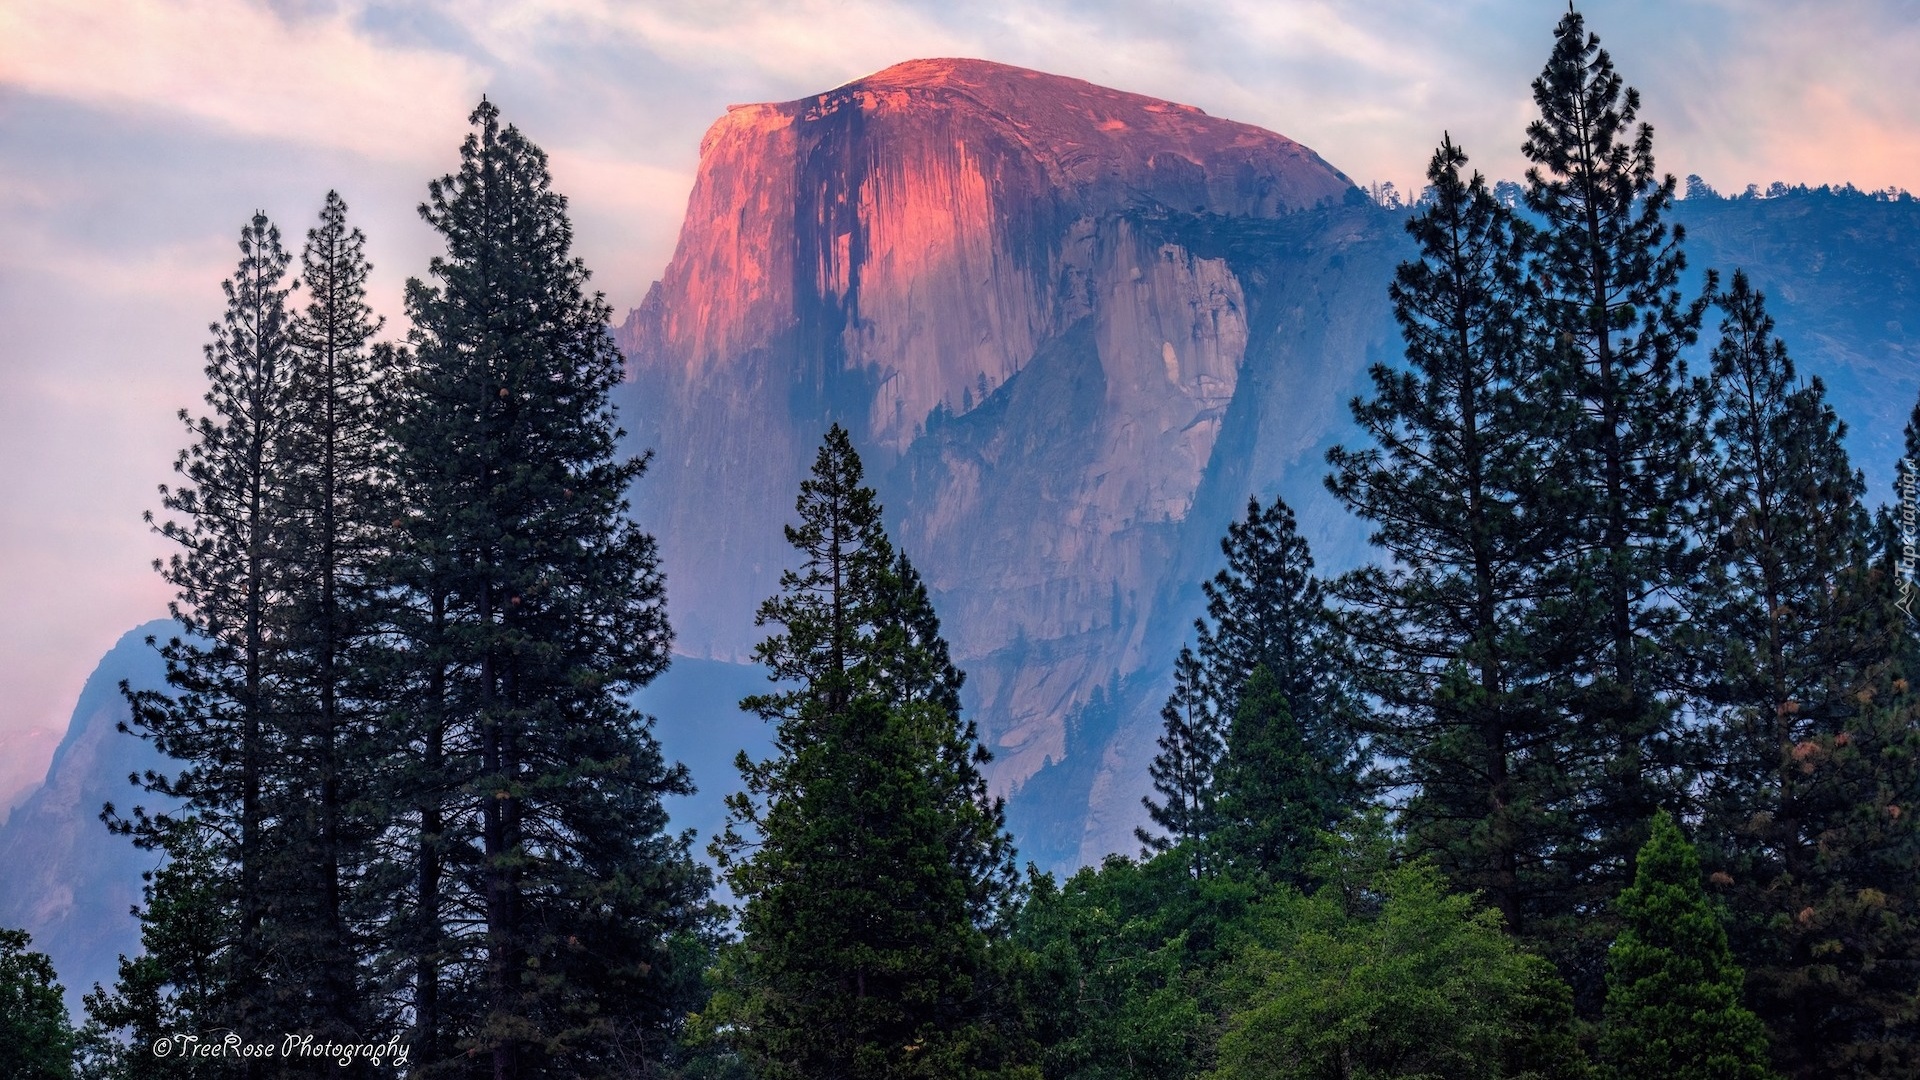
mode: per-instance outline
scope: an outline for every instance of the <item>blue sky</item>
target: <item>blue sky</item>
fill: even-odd
[[[268,211],[296,247],[328,188],[340,189],[370,240],[375,304],[399,331],[399,286],[433,254],[433,238],[413,213],[428,180],[454,166],[467,112],[483,92],[551,154],[558,189],[570,195],[580,252],[619,311],[637,303],[669,257],[705,128],[729,103],[800,98],[912,57],[973,55],[1177,100],[1278,131],[1312,147],[1355,179],[1415,187],[1431,147],[1447,129],[1491,176],[1518,178],[1529,92],[1562,5],[1534,0],[1343,3],[1284,0],[993,2],[881,0],[678,0],[627,5],[598,0],[392,3],[315,0],[0,0],[0,375],[0,507],[0,687],[0,808],[42,774],[87,671],[123,631],[164,611],[167,592],[146,564],[163,551],[140,522],[183,439],[174,411],[198,402],[207,323],[217,318],[240,224],[257,208]],[[1920,1],[1805,3],[1782,0],[1611,0],[1582,7],[1629,82],[1643,90],[1663,169],[1699,173],[1724,191],[1774,181],[1920,187]]]

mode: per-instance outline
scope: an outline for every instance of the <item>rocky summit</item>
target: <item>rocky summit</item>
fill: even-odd
[[[663,276],[618,331],[634,376],[620,407],[637,445],[659,451],[638,496],[638,519],[660,539],[681,653],[743,661],[760,635],[752,616],[790,558],[780,530],[827,425],[849,426],[887,505],[889,529],[926,577],[969,685],[968,702],[995,754],[994,779],[1031,826],[1045,824],[1050,861],[1075,861],[1130,846],[1158,720],[1148,689],[1192,618],[1215,540],[1250,490],[1270,491],[1337,426],[1367,360],[1388,337],[1384,291],[1395,230],[1339,170],[1288,138],[1185,105],[1001,64],[952,59],[905,62],[827,93],[786,103],[735,106],[709,129],[677,249]],[[1049,786],[1044,809],[1029,781],[1072,760],[1073,783]],[[1102,687],[1100,731],[1080,715]]]

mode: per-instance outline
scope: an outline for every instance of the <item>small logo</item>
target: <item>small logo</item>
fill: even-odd
[[[1912,617],[1916,588],[1915,578],[1916,564],[1920,564],[1920,478],[1912,459],[1904,457],[1899,460],[1897,488],[1900,499],[1899,537],[1901,546],[1898,567],[1900,590],[1897,606],[1905,615]]]

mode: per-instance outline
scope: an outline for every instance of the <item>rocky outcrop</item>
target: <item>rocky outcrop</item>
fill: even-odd
[[[1183,105],[970,59],[906,62],[815,98],[733,108],[708,131],[679,244],[663,276],[618,332],[633,369],[622,418],[659,457],[639,493],[639,517],[660,539],[682,652],[742,660],[758,636],[752,613],[789,559],[779,531],[826,426],[836,420],[851,428],[881,489],[895,535],[928,579],[957,657],[970,674],[968,699],[996,751],[995,780],[1008,791],[1067,754],[1066,718],[1097,686],[1145,669],[1191,615],[1189,599],[1169,592],[1192,547],[1208,548],[1253,478],[1236,465],[1225,487],[1208,488],[1236,408],[1250,424],[1274,392],[1313,411],[1284,425],[1295,455],[1311,450],[1367,356],[1381,304],[1327,355],[1296,356],[1301,344],[1324,331],[1306,252],[1383,249],[1381,215],[1354,202],[1351,182],[1309,150],[1282,136]],[[1087,834],[1090,855],[1131,832],[1139,784],[1112,793],[1111,824]],[[1273,388],[1264,368],[1292,362],[1299,381]],[[1365,290],[1378,294],[1383,266],[1367,265]]]
[[[78,1011],[81,996],[97,982],[112,984],[120,955],[139,952],[139,924],[130,911],[141,899],[141,873],[157,865],[158,855],[136,849],[128,839],[111,836],[99,818],[104,804],[112,803],[125,814],[136,801],[156,810],[153,800],[128,783],[129,776],[158,766],[162,760],[146,742],[117,730],[131,716],[119,686],[124,679],[137,689],[164,686],[164,665],[145,638],[175,633],[176,623],[156,620],[126,634],[100,661],[81,693],[68,728],[42,784],[12,813],[0,834],[0,926],[28,930],[33,949],[51,956],[65,988],[70,1009]]]

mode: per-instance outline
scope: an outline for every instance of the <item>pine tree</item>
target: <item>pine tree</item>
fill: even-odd
[[[1664,810],[1654,818],[1650,837],[1638,855],[1635,881],[1617,900],[1623,926],[1607,958],[1605,1024],[1600,1047],[1603,1063],[1619,1078],[1660,1077],[1675,1080],[1766,1080],[1774,1075],[1767,1064],[1766,1033],[1759,1020],[1740,1003],[1742,974],[1731,956],[1719,914],[1705,896],[1699,857]]]
[[[1222,715],[1232,715],[1255,668],[1265,666],[1306,737],[1329,765],[1329,778],[1350,777],[1357,749],[1344,641],[1336,631],[1326,608],[1324,584],[1313,574],[1313,560],[1290,507],[1277,497],[1266,507],[1250,497],[1245,520],[1232,523],[1220,544],[1228,564],[1202,587],[1207,599],[1207,621],[1197,622],[1198,654],[1216,704]]]
[[[120,1080],[170,1080],[232,1074],[231,1062],[215,1059],[190,1060],[156,1057],[150,1050],[158,1039],[217,1031],[230,1026],[232,906],[219,858],[219,835],[192,818],[173,818],[157,823],[172,831],[164,847],[167,862],[144,876],[140,955],[120,958],[114,986],[97,986],[84,998],[87,1020],[82,1057],[94,1075]]]
[[[1303,879],[1307,843],[1316,831],[1334,828],[1360,801],[1360,751],[1348,645],[1327,608],[1324,583],[1313,573],[1313,560],[1290,507],[1277,497],[1267,507],[1250,498],[1245,519],[1231,524],[1221,544],[1228,565],[1202,586],[1208,600],[1208,620],[1196,624],[1199,656],[1215,715],[1230,719],[1214,778],[1214,797],[1219,810],[1215,847],[1223,863],[1258,878]],[[1248,698],[1262,672],[1256,701]]]
[[[1888,520],[1869,533],[1860,509],[1861,483],[1840,446],[1844,432],[1815,380],[1800,385],[1759,296],[1738,276],[1722,304],[1726,314],[1716,358],[1730,374],[1716,430],[1727,447],[1731,481],[1716,514],[1718,549],[1730,572],[1716,582],[1714,623],[1726,625],[1721,652],[1708,652],[1718,717],[1706,822],[1718,839],[1702,848],[1732,912],[1731,944],[1749,973],[1748,998],[1771,1031],[1776,1067],[1792,1077],[1920,1077],[1920,895],[1920,834],[1907,810],[1920,798],[1920,703],[1909,687],[1920,655],[1900,605],[1899,534]],[[1908,453],[1920,448],[1920,423],[1908,429]]]
[[[1351,809],[1349,778],[1332,769],[1292,715],[1288,699],[1264,664],[1260,664],[1239,692],[1217,782],[1220,793],[1214,843],[1225,866],[1261,880],[1305,888],[1310,882],[1309,865],[1320,834],[1341,821]]]
[[[997,989],[992,948],[1012,898],[1012,852],[999,801],[989,799],[979,766],[988,759],[971,723],[959,717],[960,673],[951,664],[924,586],[905,557],[894,552],[846,430],[832,427],[796,503],[801,524],[786,529],[803,562],[782,574],[781,593],[763,603],[756,621],[779,627],[755,651],[773,679],[788,687],[741,703],[775,724],[775,757],[759,762],[739,758],[746,790],[728,797],[732,820],[712,847],[741,906],[742,941],[723,967],[728,976],[703,1021],[739,1044],[760,1076],[809,1078],[952,1077],[997,1074],[1015,1043],[995,1014]]]
[[[430,268],[434,284],[409,281],[410,356],[390,426],[404,550],[386,572],[406,593],[404,667],[393,678],[404,699],[403,760],[392,767],[411,803],[406,878],[397,919],[412,976],[417,1068],[459,1057],[501,1078],[528,1075],[607,1075],[659,1056],[673,1017],[672,939],[693,929],[705,883],[680,839],[666,833],[662,796],[691,790],[684,768],[669,765],[628,695],[666,666],[669,637],[653,540],[627,518],[627,490],[646,462],[617,458],[610,394],[623,370],[606,325],[611,311],[571,249],[565,199],[551,190],[545,155],[484,100],[473,113],[459,172],[431,183],[421,215],[448,244]]]
[[[286,582],[273,622],[286,657],[287,743],[276,771],[292,773],[288,785],[300,798],[287,810],[289,865],[275,901],[286,927],[275,963],[290,974],[296,998],[288,1008],[295,1029],[344,1042],[378,1040],[365,988],[369,952],[356,904],[378,829],[367,762],[379,759],[381,743],[375,715],[382,693],[373,661],[377,638],[385,629],[375,568],[386,554],[388,501],[379,476],[385,447],[376,407],[382,375],[369,344],[379,325],[364,300],[368,267],[362,232],[347,225],[345,201],[329,191],[317,227],[309,231],[300,262],[308,303],[290,324],[290,413],[276,494],[284,524],[281,538]]]
[[[1147,795],[1142,800],[1152,822],[1166,833],[1164,837],[1136,827],[1136,834],[1145,855],[1184,847],[1194,876],[1203,874],[1206,864],[1203,841],[1214,829],[1214,776],[1224,748],[1220,732],[1221,725],[1199,662],[1189,647],[1183,647],[1175,663],[1175,687],[1161,713],[1164,729],[1157,742],[1158,753],[1148,769],[1159,800]]]
[[[64,1080],[71,1076],[75,1036],[69,1024],[51,960],[43,954],[27,950],[31,940],[27,932],[0,928],[0,1074],[15,1080]]]
[[[129,692],[131,728],[179,765],[179,772],[144,776],[145,789],[178,801],[177,812],[109,821],[137,841],[209,876],[188,916],[204,924],[191,929],[154,926],[178,910],[150,905],[142,918],[159,935],[216,931],[207,956],[192,961],[219,969],[215,994],[187,1001],[198,1010],[183,1020],[201,1027],[229,1027],[248,1036],[282,1027],[281,1005],[303,973],[278,973],[269,964],[276,938],[288,926],[271,907],[291,858],[282,826],[291,794],[273,766],[288,751],[283,653],[274,639],[276,607],[285,588],[285,508],[280,498],[293,405],[285,273],[291,260],[268,218],[257,213],[242,230],[238,270],[223,286],[228,308],[206,351],[210,416],[180,414],[192,441],[174,463],[184,483],[161,489],[162,506],[180,516],[155,530],[182,550],[154,566],[177,591],[170,609],[183,632],[161,647],[168,668],[168,691]],[[184,972],[166,971],[166,983],[190,977]]]
[[[1899,630],[1883,574],[1871,565],[1871,530],[1861,502],[1864,486],[1841,445],[1846,431],[1827,403],[1819,379],[1802,384],[1759,294],[1738,271],[1718,305],[1725,312],[1712,362],[1719,395],[1714,429],[1726,467],[1713,500],[1714,602],[1705,615],[1710,697],[1720,712],[1711,739],[1702,846],[1732,911],[1732,944],[1749,972],[1750,999],[1775,1035],[1776,1061],[1791,1075],[1845,1075],[1847,1053],[1887,1040],[1870,1018],[1917,981],[1858,976],[1912,950],[1912,931],[1896,930],[1913,895],[1890,870],[1911,857],[1912,842],[1884,812],[1916,778],[1913,764],[1902,767],[1898,696],[1886,693]],[[1865,915],[1878,932],[1835,932]],[[1881,895],[1872,914],[1857,909],[1860,895]],[[1874,1074],[1895,1075],[1896,1061],[1880,1057]],[[1883,808],[1858,820],[1860,800]],[[1827,949],[1834,940],[1850,940],[1852,949]]]
[[[1428,172],[1431,196],[1406,224],[1421,254],[1398,268],[1390,293],[1406,347],[1406,367],[1375,366],[1373,398],[1353,401],[1355,419],[1374,445],[1330,452],[1329,490],[1377,529],[1370,538],[1387,559],[1340,581],[1346,623],[1383,714],[1373,721],[1392,782],[1410,793],[1403,810],[1410,841],[1460,887],[1483,892],[1513,933],[1564,907],[1564,887],[1551,856],[1570,828],[1564,758],[1571,736],[1555,704],[1539,626],[1548,570],[1562,543],[1559,521],[1546,508],[1551,493],[1548,435],[1554,410],[1535,336],[1540,317],[1537,295],[1522,275],[1531,233],[1476,173],[1465,175],[1466,154],[1448,139],[1433,153]]]
[[[1586,747],[1575,756],[1586,812],[1579,828],[1594,840],[1591,850],[1555,853],[1578,874],[1577,909],[1595,916],[1622,883],[1651,815],[1684,787],[1674,691],[1682,682],[1680,628],[1703,561],[1690,532],[1702,491],[1701,385],[1688,376],[1679,352],[1695,340],[1714,281],[1709,273],[1706,294],[1686,304],[1680,294],[1683,231],[1664,222],[1677,182],[1655,174],[1652,127],[1637,120],[1640,101],[1572,10],[1556,26],[1554,49],[1532,92],[1541,116],[1527,130],[1527,205],[1542,222],[1529,274],[1542,299],[1558,394],[1566,408],[1556,410],[1554,472],[1562,482],[1546,512],[1572,532],[1550,610],[1559,618],[1550,637]]]

